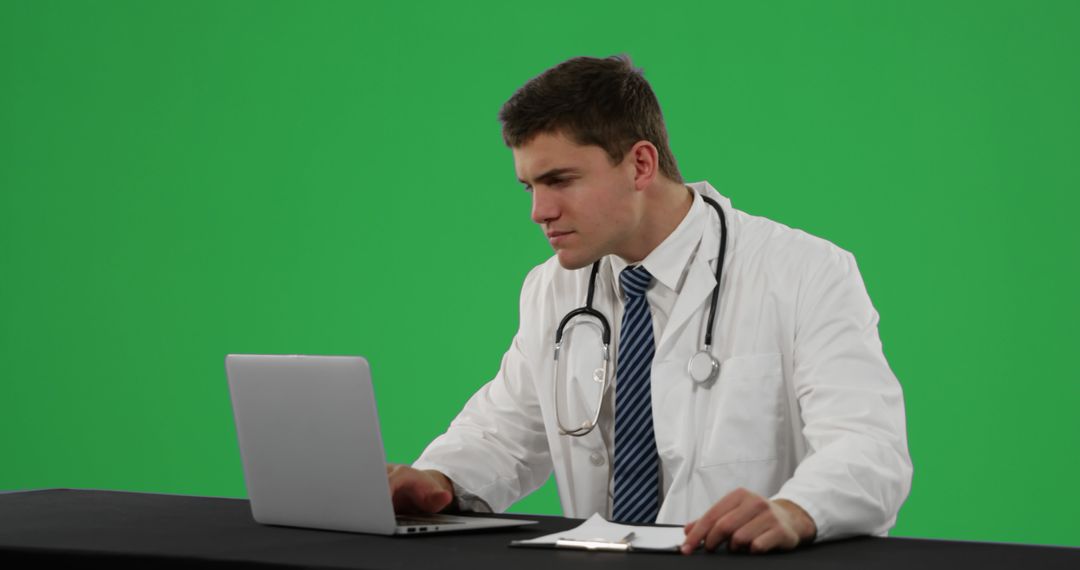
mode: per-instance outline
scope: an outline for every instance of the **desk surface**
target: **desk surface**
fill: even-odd
[[[735,555],[721,552],[690,555],[603,553],[508,548],[510,540],[537,536],[571,528],[581,521],[550,516],[518,516],[541,521],[539,525],[507,530],[400,537],[387,537],[259,525],[253,521],[248,500],[104,491],[57,489],[0,494],[0,567],[6,562],[106,562],[114,566],[262,566],[324,568],[418,568],[467,566],[472,570],[494,569],[607,568],[683,567],[766,568],[892,568],[910,570],[943,567],[1010,568],[1080,568],[1080,549],[1005,544],[890,538],[863,538],[820,544],[791,553],[761,556]]]

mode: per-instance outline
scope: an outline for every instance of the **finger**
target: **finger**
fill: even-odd
[[[757,495],[750,494],[745,497],[738,507],[721,517],[708,531],[705,537],[705,548],[710,551],[729,539],[736,532],[762,512],[768,510],[768,504],[765,499]]]
[[[395,513],[400,514],[413,513],[419,510],[413,505],[411,496],[400,490],[392,495],[392,503]]]
[[[408,468],[400,466],[396,466],[393,470],[388,470],[388,482],[390,489],[391,497],[395,498],[402,495],[403,489],[411,484],[412,479],[415,477],[415,472]]]
[[[702,528],[702,523],[701,519],[697,519],[686,524],[684,528],[684,533],[686,537],[683,544],[680,548],[683,554],[690,554],[700,545],[701,539],[700,533],[696,533],[696,529]]]
[[[424,488],[424,483],[418,472],[408,469],[402,469],[394,474],[391,478],[392,501],[396,513],[405,513],[422,512],[426,510],[424,504],[427,492]]]
[[[398,478],[395,480],[391,479],[391,496],[394,509],[396,513],[406,513],[415,512],[411,490],[406,480],[402,478]]]
[[[436,489],[427,493],[424,502],[426,512],[433,513],[438,513],[448,506],[452,499],[452,494],[442,489]]]
[[[698,521],[694,520],[689,522],[684,525],[684,535],[688,536],[693,530]],[[696,542],[693,546],[686,542],[680,547],[680,551],[684,554],[690,554],[696,547]]]
[[[681,549],[684,554],[689,554],[699,547],[707,532],[710,527],[704,519],[699,519],[691,523],[691,528],[686,533],[686,537]]]
[[[741,502],[746,491],[740,488],[729,493],[708,510],[702,517],[692,522],[693,526],[686,534],[686,538],[681,549],[685,554],[689,554],[698,547],[705,538],[707,533],[712,527],[717,519],[725,514]]]
[[[403,489],[395,496],[393,501],[395,512],[404,514],[419,513],[427,513],[432,512],[428,505],[428,500],[427,495],[415,487],[411,486]]]
[[[733,533],[728,541],[728,550],[735,552],[748,550],[753,541],[773,528],[779,526],[780,523],[771,509],[766,509]]]
[[[402,487],[407,497],[406,505],[413,510],[428,513],[435,513],[444,509],[452,500],[452,493],[443,488],[438,481],[429,474],[411,469],[406,483]]]

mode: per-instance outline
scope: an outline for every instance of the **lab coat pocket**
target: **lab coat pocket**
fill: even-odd
[[[721,363],[720,375],[712,387],[702,390],[707,400],[705,417],[699,419],[704,435],[699,453],[699,468],[739,462],[765,461],[777,458],[782,446],[785,399],[781,354],[773,353],[732,357]]]

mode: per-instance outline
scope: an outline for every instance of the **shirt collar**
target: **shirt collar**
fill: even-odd
[[[643,265],[655,280],[669,289],[678,293],[682,285],[681,281],[693,253],[701,238],[704,228],[704,217],[706,205],[698,192],[688,189],[693,197],[691,207],[678,226],[651,252],[638,265]],[[613,280],[620,295],[622,294],[619,276],[622,270],[631,265],[615,254],[609,256],[613,273]]]

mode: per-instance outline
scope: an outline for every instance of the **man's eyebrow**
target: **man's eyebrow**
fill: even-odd
[[[544,182],[564,174],[570,173],[571,174],[576,174],[580,171],[575,168],[567,167],[562,168],[557,168],[549,170],[536,177],[536,181]],[[519,178],[518,181],[524,184],[528,184],[528,182]]]

